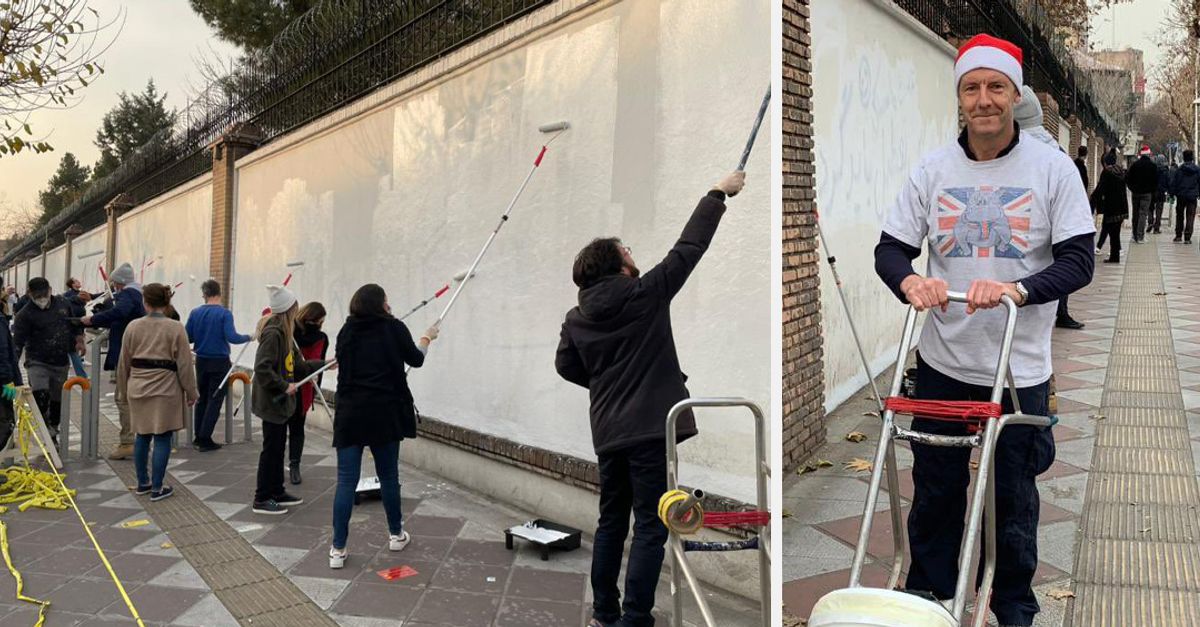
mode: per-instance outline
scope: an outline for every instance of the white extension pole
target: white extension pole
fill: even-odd
[[[495,229],[491,232],[484,245],[475,258],[462,280],[452,294],[449,301],[432,326],[438,327],[445,318],[455,303],[465,287],[469,283],[482,259],[503,226],[508,220],[511,212],[534,174],[540,165],[547,151],[548,147],[555,139],[570,127],[565,121],[545,126],[538,129],[542,132],[552,132],[556,133],[541,149],[530,170],[507,207]]]

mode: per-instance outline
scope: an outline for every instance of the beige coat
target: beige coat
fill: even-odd
[[[184,429],[191,414],[190,402],[194,402],[198,397],[193,358],[185,329],[181,323],[157,314],[153,314],[131,322],[126,330],[119,358],[117,396],[129,403],[131,428],[135,434],[160,434]],[[176,364],[176,371],[158,368],[132,368],[133,359],[169,360]]]

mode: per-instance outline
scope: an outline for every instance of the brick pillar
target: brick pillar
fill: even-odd
[[[111,274],[117,263],[116,255],[117,243],[117,222],[120,216],[135,206],[132,195],[120,193],[105,206],[107,221],[105,267],[106,274]]]
[[[233,244],[233,227],[236,208],[236,199],[234,195],[236,179],[236,161],[256,148],[262,142],[262,134],[256,127],[246,124],[236,124],[228,129],[211,147],[213,152],[211,244],[210,249],[210,276],[221,284],[223,304],[229,306],[231,289],[230,285]]]
[[[810,456],[825,439],[823,404],[824,385],[817,241],[815,225],[816,215],[814,180],[811,55],[810,0],[783,0],[783,177],[783,428],[782,439],[784,472],[789,472]]]
[[[1042,92],[1037,92],[1037,96],[1042,108],[1043,114],[1043,126],[1053,137],[1057,139],[1059,131],[1060,117],[1058,104],[1048,93]]]
[[[1084,138],[1083,128],[1082,123],[1077,116],[1071,115],[1066,121],[1070,128],[1070,139],[1068,151],[1073,160],[1078,154],[1078,150],[1079,146],[1088,144]]]
[[[73,242],[79,236],[85,232],[80,225],[76,223],[71,225],[64,231],[65,239],[65,253],[66,257],[63,280],[64,285],[67,280],[72,278],[74,253],[73,250]]]

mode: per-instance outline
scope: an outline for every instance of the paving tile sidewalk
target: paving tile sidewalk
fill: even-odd
[[[503,529],[535,516],[401,463],[402,501],[406,529],[413,535],[413,543],[401,554],[388,551],[386,521],[380,501],[367,501],[355,508],[351,521],[347,567],[336,572],[327,566],[336,464],[329,433],[308,429],[303,465],[303,484],[286,488],[306,501],[283,516],[260,516],[249,511],[261,439],[256,428],[256,442],[231,444],[216,452],[200,453],[185,447],[173,454],[168,481],[192,494],[258,552],[329,617],[341,625],[453,625],[459,627],[498,625],[547,626],[582,625],[590,615],[590,543],[575,552],[553,554],[548,562],[540,560],[540,553],[519,543],[516,551],[505,550]],[[757,604],[729,594],[713,593],[708,596],[720,625],[757,625]],[[376,571],[406,566],[418,574],[387,582]],[[116,411],[110,395],[101,401],[101,412],[115,425]],[[669,582],[664,578],[659,587],[659,608],[669,608]],[[368,453],[364,460],[363,476],[375,474]],[[689,598],[687,616],[698,617]],[[239,608],[230,606],[233,615],[240,615]],[[224,429],[218,424],[218,441]]]
[[[1042,610],[1035,623],[1038,627],[1063,626],[1070,602],[1050,595],[1071,589],[1097,422],[1105,386],[1120,385],[1120,379],[1107,373],[1125,265],[1098,264],[1091,286],[1070,298],[1070,312],[1087,326],[1080,331],[1055,330],[1052,342],[1060,424],[1054,428],[1057,451],[1055,464],[1037,480],[1042,504],[1038,538],[1040,563],[1035,578],[1035,588]],[[832,462],[834,466],[784,480],[783,600],[791,621],[807,616],[816,600],[826,592],[846,586],[870,474],[842,470],[843,463],[854,458],[871,459],[878,440],[878,418],[864,414],[877,410],[868,390],[863,390],[828,416],[829,440],[818,456]],[[886,582],[892,555],[892,535],[885,491],[875,516],[864,575],[865,585],[882,586]],[[906,507],[912,494],[911,455],[906,443],[898,443],[897,454],[901,477],[902,502]],[[1200,341],[1195,359],[1180,355],[1180,366],[1197,366],[1196,373],[1181,370],[1180,378],[1193,387],[1189,410],[1200,404]],[[1200,335],[1200,300],[1187,301],[1197,329],[1187,329],[1194,322],[1173,318],[1178,353],[1181,328],[1189,340]],[[1151,235],[1145,245],[1171,250],[1170,235]],[[1200,252],[1190,246],[1186,253],[1196,271],[1191,286],[1200,278]],[[868,434],[868,440],[854,444],[843,439],[852,430]],[[878,377],[881,393],[887,393],[891,370]],[[897,304],[897,316],[904,312]]]

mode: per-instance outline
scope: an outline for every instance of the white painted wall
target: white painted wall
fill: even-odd
[[[873,249],[888,211],[907,176],[922,154],[955,138],[957,123],[952,49],[922,34],[922,27],[908,16],[885,6],[886,0],[844,0],[812,3],[813,59],[813,94],[817,204],[828,245],[837,258],[839,274],[874,374],[894,360],[905,310],[874,272]],[[821,293],[827,409],[838,406],[867,382],[828,264],[821,262]],[[924,267],[924,257],[914,264],[919,270]]]
[[[118,221],[116,265],[129,261],[142,284],[158,282],[178,288],[172,302],[185,321],[189,310],[203,302],[198,287],[209,275],[211,234],[212,192],[211,178],[205,177],[182,189],[160,197],[122,216]]]
[[[65,290],[66,254],[65,244],[47,252],[44,277],[50,282],[52,293],[57,294]]]
[[[1069,154],[1070,148],[1071,136],[1071,132],[1069,124],[1066,120],[1059,118],[1058,135],[1057,139],[1061,149]],[[1075,158],[1073,154],[1071,158]]]
[[[17,268],[17,274],[15,283],[18,295],[24,295],[27,291],[27,286],[29,278],[28,270],[30,265],[26,262],[21,262]]]
[[[104,282],[99,272],[99,266],[106,262],[104,253],[107,243],[107,225],[103,224],[98,227],[77,237],[74,241],[72,253],[74,257],[71,261],[71,274],[82,282],[85,290],[96,296],[105,292]]]
[[[421,412],[459,425],[584,458],[594,458],[588,426],[586,392],[562,381],[552,367],[562,319],[577,297],[569,275],[574,254],[594,236],[620,235],[645,269],[657,262],[674,241],[698,199],[737,162],[770,75],[770,4],[740,1],[640,0],[619,3],[556,29],[450,79],[430,85],[334,131],[283,149],[261,148],[238,164],[238,201],[232,303],[239,327],[250,328],[266,301],[265,284],[283,281],[289,261],[303,261],[292,283],[301,301],[320,300],[330,311],[326,329],[335,336],[355,289],[366,282],[382,283],[397,314],[408,310],[469,265],[527,172],[545,137],[536,127],[559,120],[569,120],[573,128],[556,141],[473,281],[451,313],[425,367],[410,377]],[[742,395],[770,407],[770,123],[760,133],[745,193],[734,199],[712,249],[673,307],[676,340],[693,395]],[[720,412],[701,416],[702,436],[683,445],[684,480],[733,497],[753,499],[753,434],[749,417]],[[417,334],[433,321],[444,299],[407,320]]]

